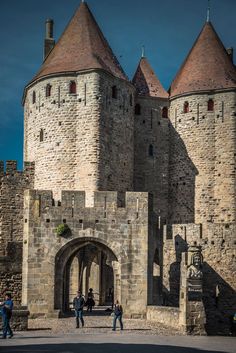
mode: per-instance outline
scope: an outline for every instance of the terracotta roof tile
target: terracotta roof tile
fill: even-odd
[[[210,22],[206,22],[201,32],[191,50],[174,80],[171,85],[170,92],[171,97],[182,94],[196,91],[213,90],[217,89],[236,88],[236,72],[235,67],[232,62],[213,26]]]
[[[105,70],[122,79],[127,79],[125,74],[102,33],[96,21],[86,3],[81,3],[78,9],[67,26],[59,40],[44,62],[41,68],[33,80],[37,79],[44,76],[56,73],[67,72],[74,72],[91,69],[96,69],[100,68]]]
[[[133,83],[137,90],[139,95],[163,98],[168,98],[168,94],[163,87],[155,74],[148,61],[145,57],[142,57],[140,61],[132,82],[134,82]]]

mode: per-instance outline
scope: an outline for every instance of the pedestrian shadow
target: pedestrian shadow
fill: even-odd
[[[6,342],[5,350],[1,350],[2,353],[30,353],[34,352],[41,353],[79,353],[118,353],[122,352],[129,353],[141,353],[145,352],[152,353],[214,353],[227,353],[231,351],[217,351],[207,350],[189,347],[174,346],[166,345],[142,344],[125,344],[115,343],[113,344],[109,343],[105,344],[105,343],[100,344],[96,343],[76,343],[46,344],[24,345],[8,346]]]

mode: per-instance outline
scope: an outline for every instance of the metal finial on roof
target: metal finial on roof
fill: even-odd
[[[145,47],[146,46],[142,45],[142,53],[141,57],[144,58],[145,56]]]
[[[208,0],[208,4],[207,13],[207,22],[210,22],[210,0]]]

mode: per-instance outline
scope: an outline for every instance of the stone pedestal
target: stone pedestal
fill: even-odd
[[[187,334],[192,335],[206,335],[205,326],[205,311],[202,299],[202,278],[203,276],[201,268],[203,259],[201,252],[201,248],[196,246],[189,246],[187,253],[183,253],[181,265],[181,275],[180,298],[180,317],[179,322],[182,327],[183,331]]]

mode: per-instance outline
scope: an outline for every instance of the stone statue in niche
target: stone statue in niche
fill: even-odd
[[[202,264],[203,260],[202,255],[200,251],[200,249],[195,249],[198,251],[193,252],[191,255],[191,262],[187,270],[187,278],[193,280],[195,279],[198,280],[202,279],[203,275],[202,270]]]
[[[187,276],[188,298],[191,301],[197,301],[201,300],[202,296],[202,284],[203,274],[202,269],[203,257],[201,253],[201,247],[199,246],[190,246],[188,249],[188,255]]]

